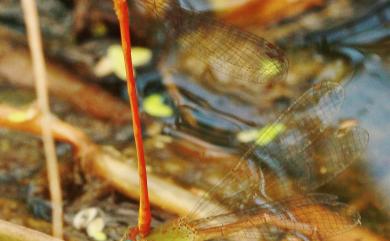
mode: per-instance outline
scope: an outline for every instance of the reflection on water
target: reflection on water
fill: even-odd
[[[390,98],[390,74],[382,58],[375,54],[369,54],[364,60],[361,65],[357,66],[359,69],[356,76],[352,80],[348,86],[349,91],[346,99],[348,108],[343,109],[343,115],[355,117],[359,120],[360,124],[366,128],[370,133],[370,140],[368,153],[366,162],[362,163],[370,179],[363,182],[370,185],[370,189],[377,193],[382,199],[381,203],[390,211],[390,168],[390,150],[388,147],[389,141],[390,125],[389,121],[390,117],[390,107],[387,103]]]

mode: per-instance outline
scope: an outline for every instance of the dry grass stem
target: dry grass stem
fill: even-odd
[[[61,241],[60,239],[54,238],[45,234],[28,228],[0,220],[0,241]]]
[[[53,236],[59,238],[63,238],[63,223],[62,218],[63,214],[62,205],[62,197],[60,181],[58,169],[58,163],[56,155],[54,140],[51,131],[50,113],[48,97],[47,82],[45,63],[43,54],[42,43],[37,10],[35,0],[22,0],[22,4],[27,30],[28,40],[32,57],[36,90],[39,108],[42,113],[41,126],[42,126],[41,131],[44,147],[49,184],[50,193],[52,204],[52,224]]]

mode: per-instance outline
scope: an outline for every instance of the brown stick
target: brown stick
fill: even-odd
[[[0,126],[11,129],[31,133],[39,136],[41,132],[41,128],[39,123],[41,118],[40,114],[36,111],[35,106],[32,106],[27,109],[18,109],[4,104],[0,104]],[[73,145],[75,149],[76,153],[81,153],[86,150],[88,145],[93,145],[89,139],[82,131],[77,129],[70,125],[59,120],[54,116],[52,116],[52,127],[54,138],[58,140],[67,142]],[[15,115],[19,115],[20,119],[17,121],[14,119]]]
[[[37,231],[21,226],[4,221],[0,220],[0,241],[61,241],[61,239],[54,238],[52,237]]]
[[[89,174],[95,174],[109,183],[117,190],[121,192],[127,196],[135,199],[139,199],[139,191],[138,172],[136,167],[130,165],[126,165],[124,157],[113,151],[107,148],[104,148],[95,144],[80,130],[52,116],[52,126],[55,139],[64,141],[70,143],[75,147],[76,153],[80,158],[84,170]],[[151,203],[169,212],[183,216],[188,214],[196,204],[199,199],[198,196],[164,179],[150,174],[149,179],[149,187]],[[0,105],[0,126],[20,131],[24,131],[39,135],[41,130],[39,123],[41,117],[39,113],[33,115],[25,114],[25,116],[31,116],[24,121],[15,122],[12,117],[16,114],[23,116],[23,114],[28,112],[33,113],[33,110],[21,110],[5,105]],[[211,210],[223,208],[212,202],[208,203]],[[206,215],[202,212],[201,215]]]

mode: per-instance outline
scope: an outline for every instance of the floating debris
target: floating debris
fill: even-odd
[[[133,47],[132,50],[132,61],[135,68],[140,67],[146,65],[150,63],[152,58],[152,52],[150,49],[141,47]]]
[[[107,50],[107,55],[100,60],[96,65],[94,71],[97,76],[102,77],[114,73],[116,76],[125,81],[126,79],[126,75],[124,59],[122,49],[120,45],[115,44],[110,46]],[[134,68],[140,67],[146,65],[151,61],[152,57],[152,51],[149,49],[141,47],[133,47],[132,50],[132,59]]]
[[[91,221],[98,216],[98,209],[94,207],[90,207],[92,208],[89,208],[81,210],[74,216],[73,221],[73,226],[77,229],[79,229],[86,228]]]
[[[102,217],[98,217],[98,218],[93,219],[88,225],[86,230],[89,237],[91,237],[98,241],[104,241],[107,239],[107,235],[103,232],[105,225],[104,219]]]
[[[84,209],[78,212],[75,216],[73,220],[73,226],[77,229],[86,229],[88,236],[98,241],[103,241],[107,240],[107,236],[103,231],[105,224],[104,220],[102,216],[102,211],[97,208],[93,207],[85,209]]]

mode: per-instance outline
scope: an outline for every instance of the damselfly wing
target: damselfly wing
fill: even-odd
[[[333,195],[309,193],[318,187],[330,181],[363,154],[368,141],[368,133],[360,127],[345,127],[341,128],[333,127],[332,124],[343,101],[343,90],[339,85],[332,83],[323,83],[314,86],[301,96],[268,127],[271,132],[272,126],[285,125],[287,129],[271,142],[263,146],[261,139],[268,138],[268,131],[263,132],[238,162],[235,168],[228,173],[219,184],[212,188],[200,201],[191,214],[167,223],[157,228],[147,237],[142,240],[148,241],[161,240],[194,241],[213,240],[280,240],[284,237],[289,235],[302,240],[322,240],[351,229],[360,222],[360,215],[351,208],[340,202]],[[207,204],[210,200],[218,202],[224,207],[220,209],[209,208]],[[317,156],[320,151],[327,155]]]
[[[273,80],[284,78],[288,67],[288,62],[282,50],[259,36],[243,31],[235,27],[224,24],[207,15],[191,10],[183,9],[176,1],[160,0],[137,0],[136,4],[148,12],[153,14],[156,19],[164,23],[165,27],[165,32],[170,40],[170,46],[175,49],[178,55],[184,54],[192,56],[190,57],[198,62],[193,65],[204,63],[217,70],[218,75],[222,78],[227,78],[247,81],[259,83],[267,83]]]

